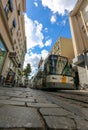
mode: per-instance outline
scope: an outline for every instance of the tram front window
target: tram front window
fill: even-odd
[[[49,73],[52,74],[56,74],[56,66],[57,60],[51,60],[49,63]]]
[[[49,58],[48,65],[48,73],[51,74],[56,74],[57,72],[56,68],[57,62],[57,58],[59,58],[55,55],[51,55]]]
[[[67,66],[64,67],[66,68],[64,68],[62,73],[63,75],[72,76],[73,72],[71,71],[73,71],[71,66],[68,62]]]
[[[58,56],[57,67],[56,65],[57,73],[58,74],[62,74],[62,72],[65,67],[67,63],[68,62],[66,58],[60,56],[59,58]]]
[[[71,76],[71,72],[72,74],[71,70],[72,70],[69,63],[68,64],[68,59],[66,57],[54,55],[51,55],[48,60],[47,65],[47,74],[55,74],[59,75],[57,74],[64,75]]]

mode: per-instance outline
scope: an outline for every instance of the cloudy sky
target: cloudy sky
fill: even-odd
[[[71,35],[70,30],[68,17],[69,13],[74,7],[77,1],[78,0],[26,0],[26,5],[25,22],[25,29],[27,40],[27,53],[25,57],[24,67],[29,63],[31,64],[32,72],[31,76],[37,69],[38,63],[41,57],[41,55],[44,60],[45,58],[49,52],[56,42],[59,37],[64,37],[71,38]]]

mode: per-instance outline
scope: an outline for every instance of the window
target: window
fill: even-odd
[[[15,29],[16,25],[16,20],[14,18],[13,22],[13,26]]]
[[[14,51],[14,46],[12,47],[13,49]]]
[[[13,6],[12,0],[10,0],[8,1],[9,5],[9,8],[12,13],[14,9]]]
[[[16,46],[16,49],[18,49],[18,46]]]
[[[13,5],[12,0],[8,0],[8,1],[4,9],[5,13],[8,19],[8,17],[10,11],[13,12]]]
[[[19,3],[18,9],[18,13],[19,17],[21,12],[20,11],[20,5]]]
[[[13,28],[10,28],[10,32],[12,36],[13,34]]]
[[[6,16],[8,19],[9,8],[7,3],[4,9]]]
[[[17,36],[19,36],[19,32],[17,30]]]
[[[14,40],[14,44],[16,44],[16,40]]]
[[[20,10],[18,10],[18,14],[20,17]]]

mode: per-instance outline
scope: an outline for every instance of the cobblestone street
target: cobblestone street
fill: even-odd
[[[72,108],[71,106],[66,106],[66,102],[65,105],[63,101],[62,101],[61,100],[56,103],[54,101],[48,100],[53,98],[52,97],[48,97],[49,95],[47,97],[47,92],[28,88],[5,88],[0,87],[0,129],[3,130],[36,130],[59,130],[64,129],[68,130],[71,129],[76,130],[74,129],[81,130],[87,130],[88,128],[88,107],[84,108],[80,107],[81,108],[75,106]],[[68,109],[66,109],[66,107],[70,108]],[[62,104],[60,103],[62,102]]]
[[[88,0],[25,0],[0,0],[0,130],[88,130]]]

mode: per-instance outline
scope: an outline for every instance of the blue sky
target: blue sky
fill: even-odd
[[[31,65],[32,70],[32,74],[34,73],[37,68],[39,60],[40,60],[41,56],[42,56],[43,59],[45,59],[51,49],[59,38],[60,37],[64,37],[71,38],[70,28],[69,25],[69,21],[68,17],[69,13],[74,7],[77,1],[78,0],[26,0],[26,5],[25,22],[25,29],[27,40],[27,53],[25,57],[24,67],[28,63],[32,64]]]

